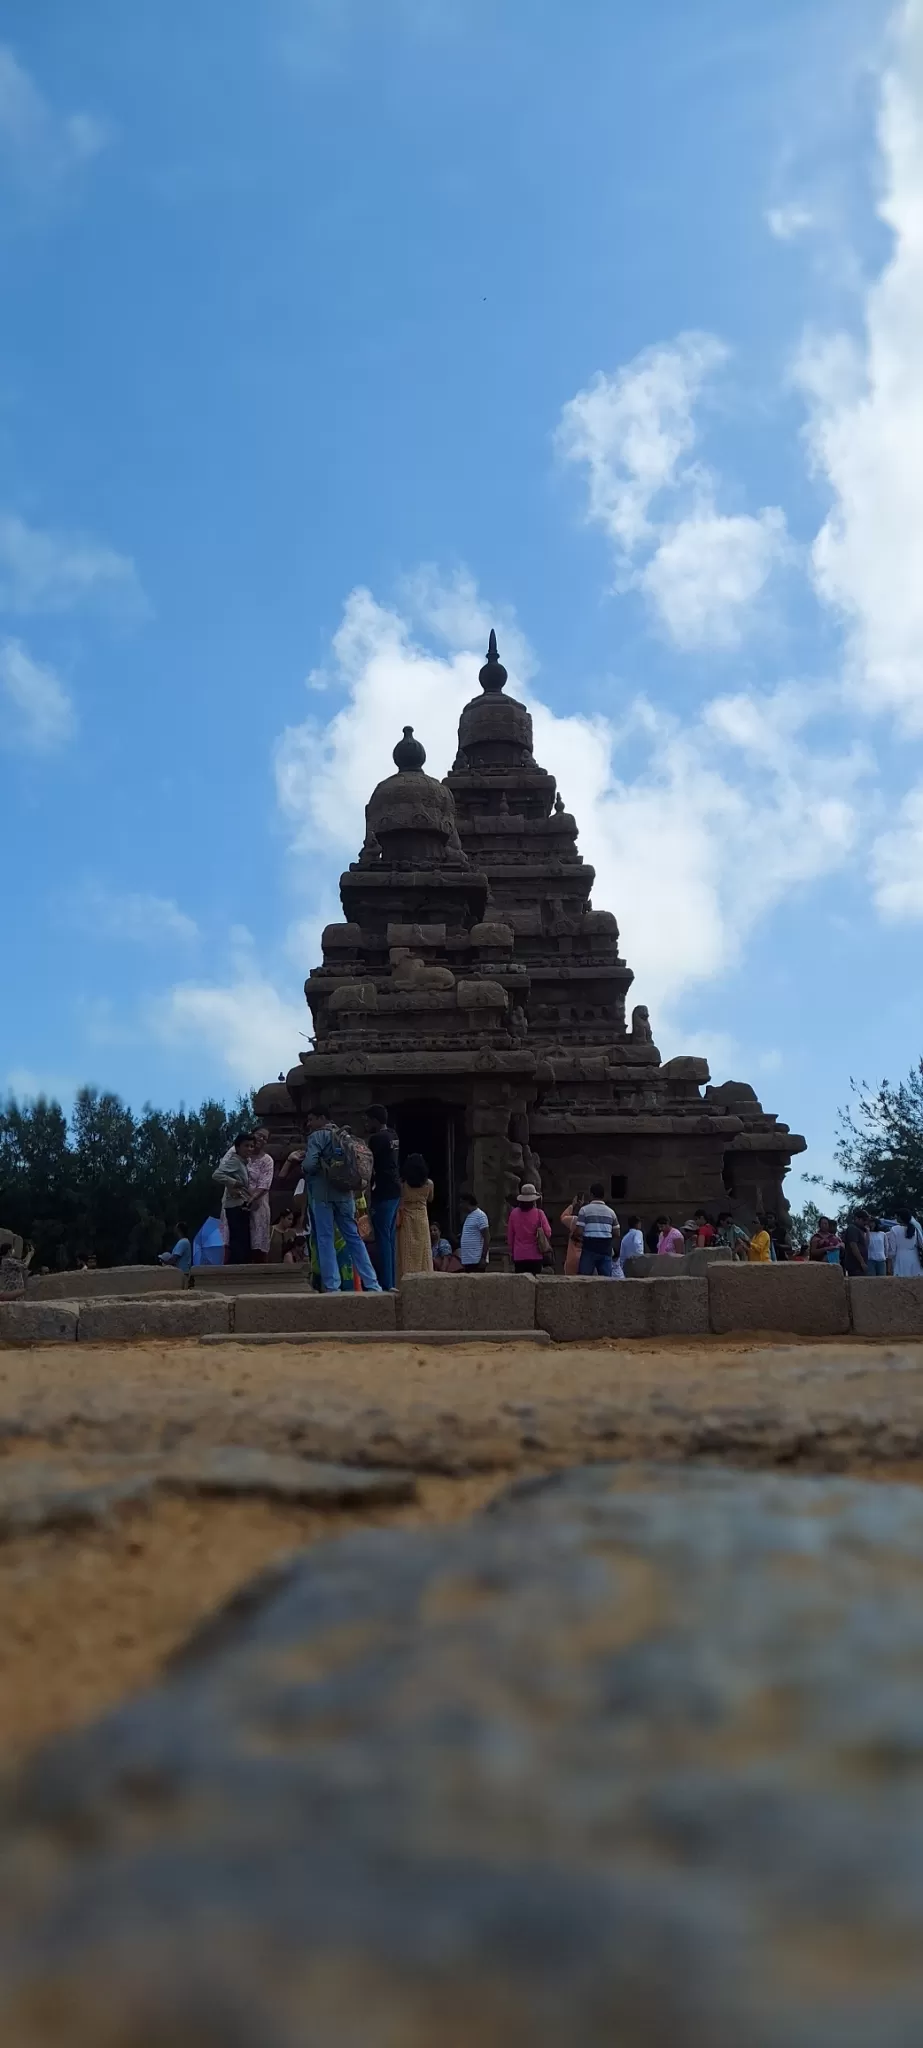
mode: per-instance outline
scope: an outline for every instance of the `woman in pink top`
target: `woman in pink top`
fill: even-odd
[[[673,1225],[668,1217],[659,1217],[657,1221],[660,1233],[657,1247],[658,1255],[684,1255],[686,1247],[683,1231]]]
[[[508,1247],[515,1271],[539,1274],[544,1268],[545,1251],[538,1243],[539,1231],[544,1235],[545,1249],[550,1248],[551,1227],[545,1213],[538,1205],[537,1190],[532,1184],[523,1184],[517,1203],[510,1213],[507,1232]]]

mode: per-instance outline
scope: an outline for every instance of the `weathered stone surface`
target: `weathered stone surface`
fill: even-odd
[[[173,1293],[183,1291],[186,1279],[178,1269],[155,1265],[94,1269],[37,1276],[28,1280],[27,1298],[31,1300],[88,1298]]]
[[[731,1263],[732,1255],[728,1249],[716,1248],[696,1248],[682,1255],[643,1254],[626,1260],[623,1267],[628,1279],[650,1278],[691,1277],[705,1275],[713,1263]]]
[[[535,1282],[535,1312],[537,1325],[548,1332],[556,1342],[571,1344],[606,1339],[647,1336],[648,1330],[647,1283],[631,1284],[610,1279],[578,1278],[541,1278]]]
[[[708,1284],[705,1277],[692,1274],[678,1282],[658,1277],[638,1284],[648,1298],[648,1332],[653,1336],[674,1336],[707,1335],[709,1330]]]
[[[879,1338],[923,1337],[923,1277],[859,1277],[848,1282],[853,1329],[857,1335]]]
[[[37,1533],[46,1529],[74,1529],[103,1523],[118,1509],[149,1496],[154,1486],[145,1463],[134,1458],[52,1464],[37,1460],[19,1460],[0,1468],[0,1539]]]
[[[685,1256],[686,1271],[691,1276],[705,1275],[714,1264],[728,1264],[733,1262],[733,1256],[729,1248],[716,1246],[690,1249]]]
[[[225,1334],[231,1329],[232,1304],[227,1298],[215,1297],[203,1298],[187,1291],[180,1299],[162,1300],[155,1299],[85,1301],[81,1303],[78,1327],[78,1340],[112,1342],[149,1338],[181,1339],[211,1334]]]
[[[35,1345],[76,1341],[79,1303],[75,1301],[25,1301],[0,1304],[0,1343],[12,1345]]]
[[[708,1331],[707,1285],[703,1278],[678,1280],[658,1278],[627,1283],[592,1278],[540,1279],[536,1284],[536,1322],[558,1342],[573,1344],[596,1340],[702,1334]]]
[[[136,1455],[108,1453],[51,1460],[20,1459],[0,1467],[0,1540],[55,1528],[74,1528],[106,1522],[116,1511],[165,1492],[190,1496],[255,1497],[321,1508],[401,1503],[414,1499],[417,1483],[413,1473],[390,1470],[364,1469],[270,1452],[257,1447],[231,1444]]]
[[[516,1490],[496,1512],[459,1531],[361,1532],[269,1573],[195,1639],[162,1689],[45,1751],[6,1793],[0,1891],[3,1902],[2,2038],[34,2048],[279,2048],[441,2043],[458,2048],[826,2048],[907,2048],[919,2038],[923,2001],[919,1698],[923,1675],[923,1501],[916,1489],[764,1477],[599,1468]]]
[[[242,1265],[194,1268],[190,1276],[191,1290],[195,1293],[215,1293],[235,1296],[244,1293],[278,1293],[289,1290],[306,1293],[312,1293],[310,1268],[305,1263],[295,1267],[269,1263],[256,1265]]]
[[[234,1327],[236,1334],[272,1332],[338,1333],[347,1330],[357,1332],[396,1332],[397,1324],[394,1294],[358,1294],[352,1291],[323,1295],[309,1289],[286,1293],[261,1292],[242,1295],[235,1304]]]
[[[687,1260],[685,1255],[642,1254],[625,1260],[623,1269],[627,1279],[647,1279],[655,1277],[666,1278],[671,1277],[675,1278],[684,1277],[687,1271]]]
[[[534,1329],[536,1282],[530,1275],[492,1274],[488,1272],[474,1275],[409,1275],[401,1283],[398,1312],[401,1328],[406,1331],[429,1328],[455,1331],[501,1329],[505,1331]]]
[[[841,1267],[793,1263],[759,1265],[735,1264],[711,1266],[708,1275],[710,1325],[715,1333],[775,1331],[806,1336],[835,1336],[847,1334],[850,1326],[846,1279]]]
[[[267,1452],[257,1448],[227,1445],[194,1450],[162,1460],[154,1474],[154,1483],[160,1490],[207,1495],[244,1497],[250,1495],[320,1507],[404,1502],[415,1498],[416,1480],[412,1474],[398,1471],[368,1470]]]

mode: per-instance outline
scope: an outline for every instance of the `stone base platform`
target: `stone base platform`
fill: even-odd
[[[653,1277],[616,1281],[503,1274],[410,1276],[397,1294],[316,1294],[297,1271],[292,1281],[279,1281],[279,1269],[216,1268],[205,1286],[128,1294],[33,1298],[0,1306],[0,1345],[15,1345],[246,1336],[338,1337],[346,1332],[414,1339],[424,1332],[442,1331],[452,1338],[546,1334],[557,1343],[617,1342],[628,1339],[748,1336],[884,1340],[923,1337],[923,1279],[863,1279],[848,1282],[840,1268],[817,1265],[748,1266],[712,1259],[699,1274],[663,1275],[661,1260]]]
[[[438,1330],[429,1329],[363,1332],[357,1329],[322,1332],[299,1332],[240,1334],[207,1336],[200,1339],[201,1344],[274,1347],[278,1345],[312,1346],[351,1345],[367,1346],[403,1344],[414,1347],[450,1347],[454,1349],[470,1345],[478,1347],[528,1343],[530,1347],[552,1345],[553,1339],[545,1330]]]

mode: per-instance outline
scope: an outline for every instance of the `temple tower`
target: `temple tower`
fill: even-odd
[[[323,960],[304,985],[314,1024],[313,1044],[282,1083],[262,1089],[257,1101],[281,1158],[313,1102],[358,1130],[372,1101],[385,1102],[406,1152],[423,1151],[436,1185],[434,1212],[446,1230],[459,1228],[461,1187],[470,1185],[490,1216],[498,1244],[522,1178],[538,1180],[551,1216],[593,1180],[602,1180],[615,1202],[650,1219],[662,1210],[681,1220],[694,1208],[783,1208],[782,1176],[805,1142],[763,1111],[752,1089],[738,1082],[711,1089],[706,1061],[688,1057],[662,1062],[643,1006],[626,1019],[626,997],[634,976],[620,955],[616,917],[592,906],[593,870],[579,855],[576,821],[565,809],[552,775],[535,762],[531,716],[506,690],[507,676],[492,631],[478,694],[461,711],[456,760],[442,783],[425,772],[426,752],[408,726],[394,750],[395,773],[378,784],[367,805],[365,845],[339,882],[344,919],[323,932]]]

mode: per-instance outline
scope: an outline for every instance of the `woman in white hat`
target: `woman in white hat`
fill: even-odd
[[[551,1247],[551,1226],[538,1201],[538,1191],[534,1185],[527,1183],[521,1187],[517,1202],[510,1213],[507,1232],[509,1252],[515,1272],[540,1274],[544,1268],[545,1258]]]

